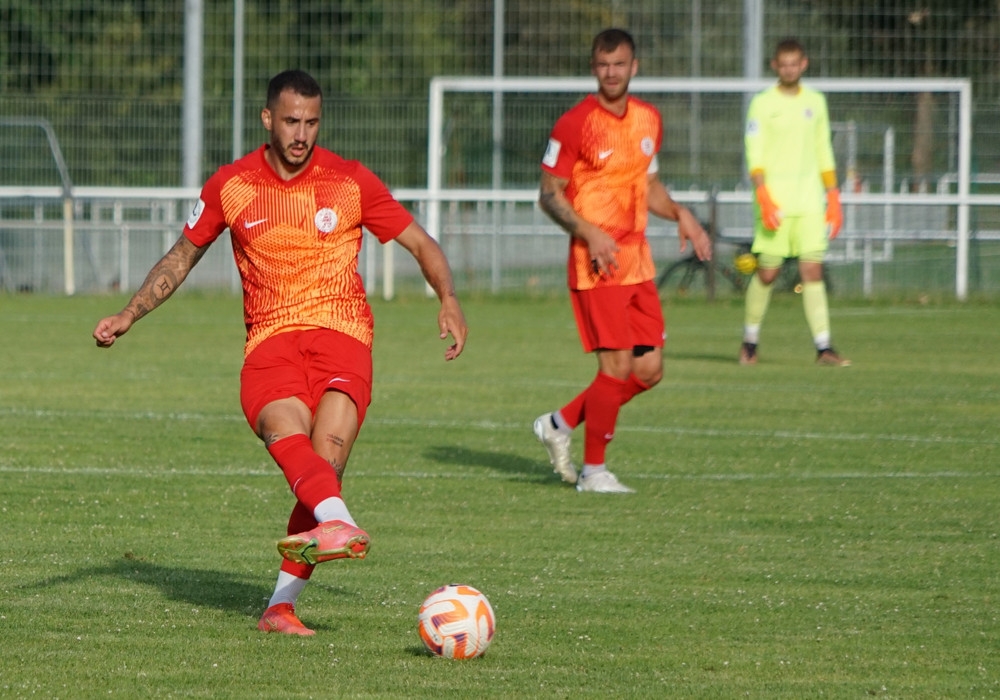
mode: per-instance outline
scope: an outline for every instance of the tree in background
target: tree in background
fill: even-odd
[[[46,117],[55,127],[75,183],[85,185],[176,185],[180,178],[185,15],[185,0],[1,0],[0,5],[0,116]],[[419,186],[425,166],[427,83],[433,75],[491,75],[493,68],[493,0],[245,0],[246,20],[244,72],[246,143],[254,146],[260,138],[254,119],[260,107],[251,97],[272,74],[295,65],[314,73],[324,86],[337,127],[332,146],[370,162],[398,186]],[[969,77],[976,88],[977,152],[987,170],[1000,168],[1000,61],[1000,0],[764,0],[766,42],[776,41],[780,31],[799,32],[814,59],[811,75],[903,77]],[[505,0],[504,72],[508,75],[587,75],[588,44],[596,28],[615,25],[630,28],[639,42],[643,76],[741,76],[743,0],[693,0],[689,2],[577,0],[541,4],[535,0]],[[233,1],[204,0],[205,170],[231,158],[233,74]],[[914,104],[913,143],[902,144],[916,179],[928,179],[934,172],[935,134],[946,130],[935,122],[935,96],[927,94]],[[457,115],[468,124],[464,158],[469,167],[487,168],[491,150],[487,116],[471,111]],[[717,181],[734,168],[729,162],[704,163],[697,177]],[[534,168],[537,144],[508,154],[509,160]],[[685,112],[674,117],[672,147],[683,148]],[[565,104],[540,105],[535,118],[547,124]]]
[[[996,0],[843,0],[833,3],[826,0],[804,0],[805,4],[821,14],[833,31],[842,34],[847,48],[846,59],[852,70],[847,74],[894,78],[929,78],[956,77],[979,78],[980,98],[989,91],[996,91],[996,76],[989,73],[997,61],[983,58],[996,56],[998,49],[998,9]],[[934,124],[936,97],[932,92],[917,95],[913,130],[914,134],[910,157],[914,188],[925,188],[933,172],[934,136],[942,127]]]

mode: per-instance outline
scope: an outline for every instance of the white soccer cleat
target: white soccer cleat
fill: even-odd
[[[582,492],[607,493],[634,493],[635,490],[620,483],[615,475],[611,472],[605,469],[591,474],[585,477],[581,476],[577,482],[576,487],[577,491]]]
[[[533,430],[537,438],[546,448],[554,471],[567,483],[576,484],[578,479],[577,470],[570,458],[570,445],[571,439],[570,435],[564,434],[554,428],[552,424],[552,413],[545,413],[534,421]]]

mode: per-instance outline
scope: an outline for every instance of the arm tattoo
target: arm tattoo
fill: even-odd
[[[578,224],[576,217],[576,212],[568,204],[564,204],[557,199],[552,193],[543,193],[540,199],[540,206],[558,225],[571,234],[575,234]]]
[[[207,250],[207,246],[198,248],[183,237],[153,266],[142,285],[124,309],[133,316],[133,321],[140,319],[164,302],[173,294]]]
[[[564,194],[564,185],[548,174],[543,174],[540,190],[539,205],[558,225],[571,235],[575,235],[579,226],[579,216],[569,203]]]
[[[159,282],[159,285],[157,290],[160,296],[165,297],[169,296],[173,292],[174,287],[170,281],[164,279]]]

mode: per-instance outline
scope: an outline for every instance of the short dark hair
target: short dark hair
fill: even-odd
[[[592,57],[599,53],[609,53],[614,51],[623,44],[628,45],[634,57],[636,52],[635,43],[632,37],[627,31],[617,28],[610,28],[604,30],[597,34],[593,41],[592,48]]]
[[[276,75],[270,80],[267,91],[266,105],[270,110],[275,106],[282,92],[290,90],[299,95],[310,98],[315,97],[322,97],[322,91],[318,82],[309,74],[301,70],[293,69],[284,71]]]
[[[777,45],[774,53],[774,57],[784,54],[791,53],[799,53],[805,56],[806,52],[804,47],[800,41],[795,38],[789,37],[781,40]]]

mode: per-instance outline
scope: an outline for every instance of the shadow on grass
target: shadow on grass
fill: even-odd
[[[437,445],[429,447],[423,452],[427,458],[443,464],[484,467],[513,475],[528,481],[557,485],[562,483],[545,460],[533,460],[514,455],[452,446]]]
[[[423,658],[434,658],[434,656],[424,645],[413,645],[406,647],[405,651],[412,656]]]
[[[158,588],[166,598],[201,607],[211,607],[226,611],[240,612],[255,618],[260,615],[271,592],[267,586],[242,580],[231,573],[205,569],[192,569],[158,565],[136,557],[130,553],[125,553],[123,557],[104,566],[89,567],[27,585],[23,588],[49,588],[56,585],[81,583],[96,578],[112,577]]]
[[[695,353],[691,352],[671,352],[665,355],[666,369],[669,373],[669,363],[672,361],[690,361],[720,363],[731,365],[738,365],[738,359],[739,345],[737,344],[736,349],[733,353],[729,354]]]

